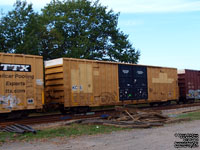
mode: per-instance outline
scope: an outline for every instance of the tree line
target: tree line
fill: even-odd
[[[13,7],[14,9],[5,14],[0,19],[0,52],[26,54],[41,55],[46,60],[62,57],[66,57],[90,59],[136,63],[138,62],[141,53],[135,49],[128,39],[128,35],[123,33],[118,27],[118,19],[120,14],[108,9],[107,7],[101,5],[98,0],[94,2],[87,0],[66,0],[62,1],[58,0],[53,0],[38,12],[34,12],[32,4],[29,4],[25,1],[17,0]]]

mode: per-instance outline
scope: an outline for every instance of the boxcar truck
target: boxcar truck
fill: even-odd
[[[179,70],[178,73],[178,80],[180,95],[180,101],[182,101],[186,103],[189,102],[194,102],[195,99],[200,99],[200,71],[198,70],[192,70],[186,69],[184,70]]]
[[[44,101],[43,90],[43,58],[40,56],[26,55],[18,54],[14,54],[0,53],[0,116],[5,116],[9,115],[15,117],[19,117],[23,115],[27,115],[30,110],[41,109],[43,105]]]
[[[45,88],[47,104],[48,103],[61,105],[59,107],[66,109],[78,109],[86,107],[104,106],[111,105],[135,104],[144,103],[154,104],[155,103],[169,102],[173,100],[177,101],[179,96],[178,90],[177,73],[177,69],[175,68],[156,67],[141,65],[130,64],[109,62],[105,61],[100,61],[80,59],[64,58],[54,59],[56,60],[45,61],[45,74],[46,90]]]

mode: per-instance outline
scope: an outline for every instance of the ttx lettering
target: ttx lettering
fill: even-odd
[[[31,72],[31,65],[25,65],[11,64],[0,64],[0,71],[12,71],[27,72]]]

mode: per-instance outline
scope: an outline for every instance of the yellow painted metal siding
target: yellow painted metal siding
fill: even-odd
[[[93,77],[95,82],[94,83],[94,100],[93,105],[112,105],[116,104],[119,100],[118,93],[119,89],[118,88],[118,65],[116,64],[112,64],[96,63],[93,68]]]
[[[88,106],[118,105],[125,104],[147,103],[152,102],[172,100],[178,99],[177,70],[173,68],[157,67],[147,66],[148,94],[148,100],[127,100],[123,102],[119,100],[119,88],[118,65],[123,63],[118,63],[98,61],[79,59],[63,58],[59,60],[59,66],[55,60],[49,61],[47,66],[45,67],[46,73],[46,91],[49,95],[49,103],[62,103],[65,107]]]
[[[118,100],[118,77],[117,72],[118,74],[117,64],[104,64],[93,61],[89,61],[79,60],[79,61],[71,59],[64,59],[63,64],[64,71],[65,97],[64,103],[65,107],[82,106],[94,106],[107,105],[111,105],[115,104]]]
[[[57,65],[57,62],[53,60],[46,63],[51,65],[46,65],[45,70],[46,90],[46,103],[57,103],[64,104],[65,107],[86,106],[112,105],[118,102],[119,97],[118,96],[118,64],[113,64],[101,63],[94,61],[90,61],[78,59],[73,59],[63,58],[63,61],[60,60],[61,64]]]
[[[43,85],[43,58],[39,56],[26,55],[14,54],[10,54],[0,53],[0,68],[1,66],[0,75],[0,113],[9,112],[16,110],[35,109],[41,109],[42,107],[42,92],[44,88]]]
[[[148,93],[149,97],[148,100],[151,101],[162,101],[173,100],[177,100],[178,98],[178,88],[177,79],[178,81],[177,73],[177,69],[164,68],[148,67]]]
[[[91,101],[93,93],[93,79],[92,72],[93,70],[92,63],[82,62],[77,61],[69,60],[64,59],[64,65],[63,65],[66,71],[65,70],[64,80],[66,88],[65,89],[65,107],[76,106],[86,106],[91,104]]]
[[[64,89],[63,72],[63,66],[61,65],[53,66],[55,65],[48,67],[45,68],[45,104],[54,103],[58,103],[63,104],[64,102]]]

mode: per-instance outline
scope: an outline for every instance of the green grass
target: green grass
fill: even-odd
[[[181,114],[176,117],[178,118],[190,118],[192,120],[200,120],[200,111],[196,111],[198,112],[193,112]]]
[[[52,129],[47,129],[40,131],[37,132],[37,134],[28,133],[24,134],[18,134],[12,133],[0,132],[0,143],[2,143],[12,141],[29,141],[39,139],[46,139],[58,137],[68,137],[86,135],[91,135],[105,133],[109,133],[113,131],[115,131],[126,130],[122,128],[118,128],[110,126],[96,125],[88,125],[72,124],[74,125],[60,127]]]

